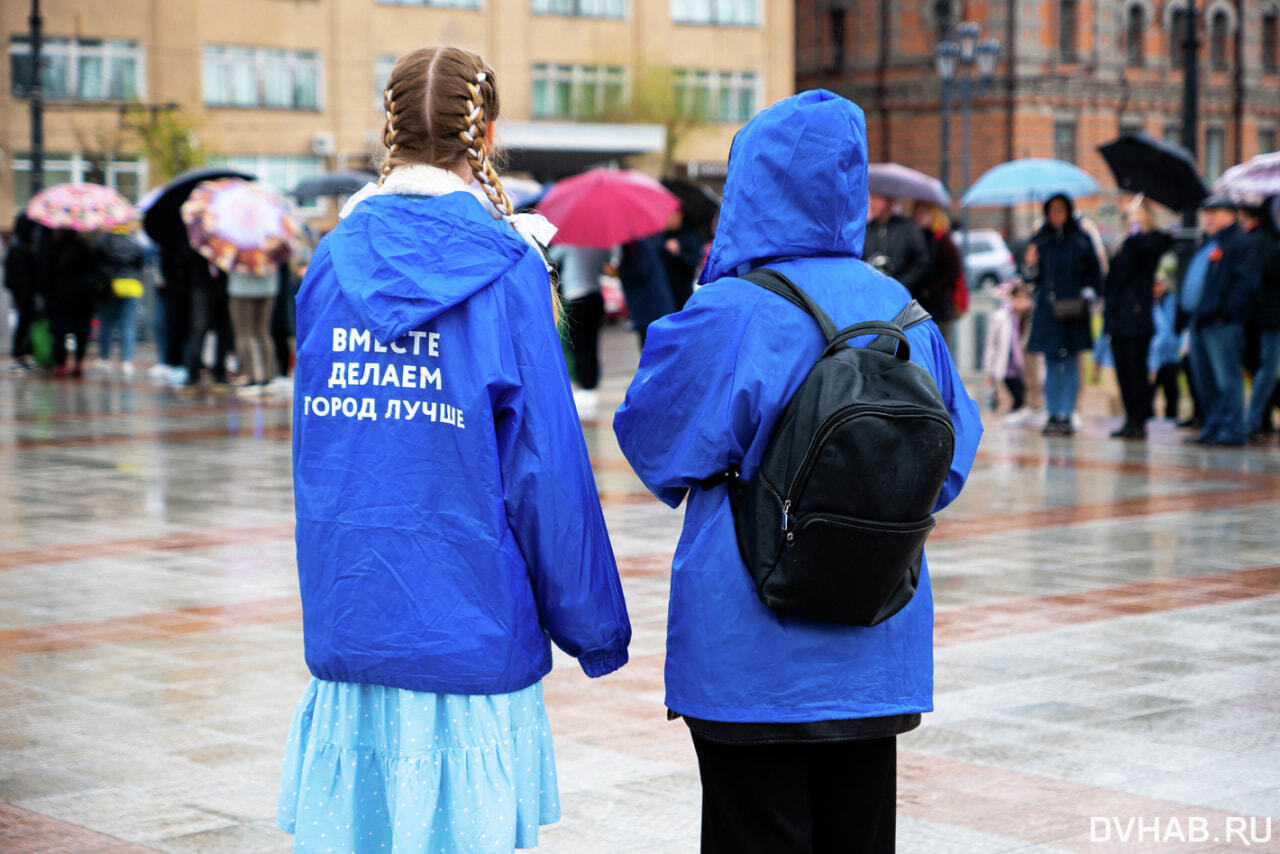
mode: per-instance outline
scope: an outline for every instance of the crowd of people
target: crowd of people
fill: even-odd
[[[151,310],[149,329],[155,340],[158,361],[149,371],[155,381],[191,389],[208,377],[215,387],[235,388],[240,395],[253,396],[288,390],[293,361],[294,310],[292,298],[305,267],[285,262],[267,277],[222,272],[189,246],[154,246],[132,223],[96,233],[41,227],[23,213],[17,216],[4,259],[4,281],[18,318],[12,335],[10,371],[20,373],[50,369],[56,378],[79,378],[88,373],[133,381],[142,303]],[[96,334],[99,357],[90,356]]]
[[[1091,354],[1095,368],[1113,367],[1125,421],[1110,435],[1122,439],[1144,439],[1148,421],[1155,417],[1157,396],[1162,396],[1164,418],[1197,432],[1186,441],[1206,445],[1239,446],[1263,441],[1274,432],[1272,417],[1280,402],[1276,386],[1280,363],[1280,238],[1274,197],[1257,206],[1240,205],[1225,196],[1209,196],[1202,205],[1203,237],[1179,275],[1174,234],[1160,227],[1152,202],[1137,196],[1125,207],[1126,238],[1108,258],[1087,219],[1075,215],[1071,198],[1060,194],[1045,202],[1044,221],[1027,246],[1020,273],[997,290],[1001,303],[988,324],[984,365],[989,384],[1005,389],[1011,404],[1005,421],[1014,425],[1043,416],[1045,435],[1071,435],[1075,429],[1083,356]],[[1192,413],[1180,420],[1183,381],[1192,401]],[[1244,377],[1251,379],[1246,403]]]

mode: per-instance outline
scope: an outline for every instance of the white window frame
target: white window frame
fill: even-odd
[[[134,174],[138,176],[137,186],[139,195],[145,192],[148,186],[149,165],[145,158],[139,157],[132,160],[123,160],[109,159],[106,168],[106,185],[116,189],[118,175],[128,173]],[[54,170],[68,172],[72,183],[84,181],[91,165],[91,161],[78,152],[68,155],[61,153],[54,153],[45,157],[43,161],[43,167],[46,172]],[[31,172],[32,165],[29,156],[14,156],[11,161],[12,172]],[[26,201],[20,201],[15,198],[15,204],[25,207]],[[137,198],[129,201],[137,202]]]
[[[549,86],[566,81],[570,84],[569,103],[565,112],[536,113],[536,97],[533,104],[535,119],[582,119],[602,115],[605,105],[604,91],[610,84],[620,84],[622,105],[628,103],[630,95],[630,76],[626,67],[619,65],[590,65],[547,62],[533,63],[530,81],[531,88],[541,82]],[[581,109],[587,86],[595,86],[595,101],[590,110]]]
[[[670,20],[675,24],[726,27],[762,28],[764,24],[764,9],[762,0],[670,0],[669,7]]]
[[[704,87],[699,84],[700,78],[704,78],[708,112],[703,120],[723,124],[741,124],[751,119],[751,115],[744,116],[740,108],[742,91],[752,92],[753,109],[752,116],[761,109],[763,76],[757,71],[736,71],[683,68],[672,70],[672,84],[677,90],[675,103],[689,105],[692,101],[695,91]],[[730,97],[735,102],[728,118],[722,118],[720,114],[720,98],[721,82],[728,75]]]
[[[45,100],[56,101],[79,101],[95,103],[110,102],[130,102],[146,100],[146,54],[141,41],[125,39],[82,39],[74,37],[46,36],[42,41],[42,57],[65,56],[68,63],[68,89],[72,95],[51,95],[47,90],[42,93]],[[113,60],[133,59],[135,63],[134,98],[111,98],[109,91],[106,98],[84,98],[79,95],[79,59],[97,54],[103,61],[105,81],[109,90]],[[10,37],[8,52],[10,57],[31,55],[31,48],[27,35],[13,33]],[[102,45],[88,45],[89,41],[100,41]],[[11,92],[16,81],[10,80]],[[38,70],[33,69],[33,74],[38,74]]]
[[[535,15],[610,20],[630,20],[630,11],[628,0],[569,0],[575,8],[571,11],[563,11],[547,8],[554,0],[531,0],[531,10]],[[588,11],[583,8],[592,4],[600,6],[615,5],[617,10],[603,11]]]
[[[437,8],[442,8],[462,10],[482,10],[484,6],[483,0],[377,0],[378,5],[394,5],[414,7]]]
[[[287,195],[295,186],[306,178],[324,174],[326,170],[325,159],[307,154],[286,155],[248,154],[232,155],[217,155],[211,159],[211,165],[219,165],[251,175],[274,189],[294,203],[294,207],[301,216],[308,218],[324,216],[328,211],[328,198],[318,197],[305,204],[300,204]],[[269,183],[267,176],[278,166],[284,166],[287,186]],[[318,168],[301,168],[306,160],[308,167],[313,164]]]
[[[323,54],[317,49],[283,49],[275,47],[212,43],[203,45],[201,57],[202,91],[201,95],[203,106],[217,109],[257,109],[311,112],[323,112],[325,108],[326,75]],[[208,81],[202,78],[208,71],[208,63],[217,61],[220,73],[232,67],[226,55],[227,50],[250,52],[253,69],[254,103],[250,104],[238,104],[230,102],[226,97],[213,103],[204,89]],[[273,106],[265,103],[265,76],[268,63],[279,61],[275,54],[284,53],[283,62],[289,73],[290,106]],[[298,70],[313,67],[315,76],[315,104],[311,106],[300,106],[293,102]]]

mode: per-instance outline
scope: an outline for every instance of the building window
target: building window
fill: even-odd
[[[1171,64],[1179,68],[1184,67],[1186,54],[1185,46],[1188,36],[1188,12],[1181,8],[1172,12],[1169,36],[1169,56]]]
[[[1119,134],[1123,136],[1126,135],[1137,135],[1144,132],[1144,124],[1140,121],[1135,120],[1131,121],[1124,121],[1119,124]]]
[[[1276,130],[1272,127],[1266,127],[1258,129],[1258,153],[1269,153],[1276,150]]]
[[[1054,122],[1053,133],[1053,148],[1054,158],[1075,164],[1076,158],[1076,122],[1072,120],[1059,120]]]
[[[1263,16],[1261,24],[1261,62],[1264,72],[1275,72],[1278,66],[1277,43],[1280,36],[1280,15],[1273,9]]]
[[[672,73],[676,111],[679,116],[696,120],[709,120],[728,123],[739,123],[747,121],[756,113],[758,101],[758,76],[753,72],[740,72],[697,70],[677,70]]]
[[[383,5],[422,6],[465,9],[480,9],[480,0],[377,0],[378,3]]]
[[[682,24],[701,24],[721,26],[756,26],[760,24],[759,0],[670,0],[670,13],[672,22]]]
[[[211,157],[211,165],[220,165],[255,176],[258,180],[285,195],[304,179],[320,175],[326,171],[324,159],[310,155],[233,155]],[[325,213],[325,202],[321,199],[314,199],[307,205],[299,205],[297,209],[303,216],[316,216]]]
[[[1066,62],[1076,62],[1077,52],[1078,3],[1074,0],[1061,0],[1059,7],[1059,50],[1060,58]]]
[[[322,65],[317,52],[241,46],[207,45],[203,52],[203,100],[207,107],[257,107],[282,109],[315,110],[320,108]]]
[[[1211,183],[1217,179],[1223,171],[1225,166],[1225,129],[1218,127],[1210,127],[1205,129],[1204,165],[1206,183]]]
[[[846,21],[846,9],[831,9],[828,14],[830,30],[831,58],[830,71],[837,73],[843,70],[845,61]]]
[[[1146,28],[1144,7],[1135,4],[1129,7],[1126,18],[1126,60],[1128,65],[1137,67],[1144,65],[1144,36]]]
[[[533,114],[535,118],[563,118],[586,119],[597,118],[617,112],[626,104],[626,70],[621,66],[569,65],[539,63],[533,65]]]
[[[1225,70],[1228,66],[1229,19],[1225,11],[1218,11],[1212,17],[1210,24],[1210,59],[1212,68],[1219,70]]]
[[[143,92],[143,51],[137,41],[60,38],[55,37],[42,40],[42,67],[41,80],[43,98],[50,100],[121,101],[136,101]],[[9,46],[11,90],[15,97],[28,98],[33,79],[30,43],[26,36],[11,36]]]
[[[626,13],[626,0],[532,0],[534,12],[540,14],[596,18],[624,18]]]
[[[384,110],[385,106],[384,92],[391,73],[397,60],[396,56],[384,54],[375,57],[373,70],[375,106],[379,111]]]
[[[1172,145],[1181,147],[1182,143],[1181,124],[1170,123],[1165,125],[1163,131],[1163,139],[1165,143]]]
[[[953,0],[935,0],[933,7],[936,30],[936,37],[939,42],[949,39],[952,33],[955,12]]]
[[[123,156],[88,158],[79,153],[47,153],[43,159],[44,187],[50,187],[60,183],[85,182],[99,183],[114,188],[132,202],[136,202],[146,186],[147,162],[136,157]],[[12,163],[14,182],[14,199],[16,208],[24,208],[31,196],[30,155],[24,152],[16,155]]]

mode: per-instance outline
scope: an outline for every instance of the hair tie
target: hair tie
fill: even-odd
[[[487,72],[483,71],[479,71],[476,78],[477,83],[484,83],[487,79]]]

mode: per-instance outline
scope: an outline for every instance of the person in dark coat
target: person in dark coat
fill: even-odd
[[[662,261],[672,296],[674,311],[681,311],[692,294],[694,278],[702,258],[704,248],[707,242],[700,230],[685,221],[682,212],[678,211],[670,220],[663,241]]]
[[[1153,298],[1155,273],[1161,258],[1173,244],[1171,234],[1158,230],[1154,210],[1149,201],[1141,199],[1129,208],[1129,235],[1110,263],[1104,290],[1104,334],[1109,337],[1125,415],[1125,423],[1110,435],[1115,438],[1136,439],[1145,438],[1145,422],[1150,416],[1151,391],[1147,365],[1151,339],[1154,335]]]
[[[1246,440],[1252,443],[1261,442],[1264,421],[1280,372],[1280,226],[1275,222],[1276,203],[1280,196],[1272,196],[1261,208],[1249,211],[1257,226],[1251,234],[1257,242],[1262,256],[1261,275],[1252,313],[1258,327],[1259,343],[1259,366],[1255,372],[1245,417]]]
[[[1044,390],[1049,417],[1044,429],[1045,435],[1071,435],[1074,431],[1071,420],[1079,392],[1079,367],[1077,354],[1093,346],[1088,303],[1096,297],[1100,276],[1098,258],[1092,243],[1075,219],[1072,201],[1066,194],[1055,194],[1044,204],[1045,222],[1033,238],[1027,251],[1030,279],[1036,286],[1036,299],[1027,349],[1044,354],[1046,370]],[[1055,302],[1084,299],[1083,311],[1071,317],[1056,316]]]
[[[948,346],[952,347],[952,323],[955,317],[955,288],[962,274],[960,255],[951,236],[949,218],[941,206],[921,201],[915,205],[914,220],[920,228],[928,253],[929,261],[924,275],[919,279],[918,286],[911,290],[912,295],[931,316],[942,332]]]
[[[912,293],[916,293],[928,271],[930,256],[924,237],[914,223],[894,210],[895,200],[872,192],[869,196],[868,211],[871,218],[867,224],[863,260],[900,282]]]
[[[648,326],[654,321],[676,310],[664,265],[661,256],[660,235],[638,239],[622,246],[618,274],[632,325],[639,339],[639,346],[643,350]]]
[[[4,285],[11,293],[14,306],[17,312],[17,320],[12,337],[11,354],[15,370],[25,370],[33,366],[33,353],[31,339],[31,327],[39,314],[38,308],[43,302],[43,297],[39,292],[38,250],[37,243],[40,227],[24,213],[19,213],[15,219],[12,239],[4,258]]]
[[[215,385],[227,384],[226,358],[234,349],[228,306],[226,274],[214,267],[201,255],[192,249],[187,249],[187,273],[190,292],[190,326],[186,349],[186,387],[198,386],[201,377],[203,345],[207,333],[212,332],[216,339],[213,364],[211,368],[212,380]]]
[[[71,230],[60,229],[54,232],[48,247],[49,279],[49,307],[56,376],[80,378],[83,373],[83,363],[89,344],[91,325],[98,297],[103,292],[103,283],[96,253],[83,235]],[[69,356],[65,343],[68,333],[75,337],[75,351]]]
[[[1204,202],[1206,231],[1214,236],[1217,246],[1210,255],[1203,291],[1192,320],[1193,359],[1197,364],[1197,386],[1204,398],[1205,422],[1200,435],[1187,441],[1200,444],[1237,446],[1245,444],[1242,363],[1245,324],[1260,284],[1262,268],[1262,253],[1259,242],[1241,228],[1232,199],[1214,194]]]

